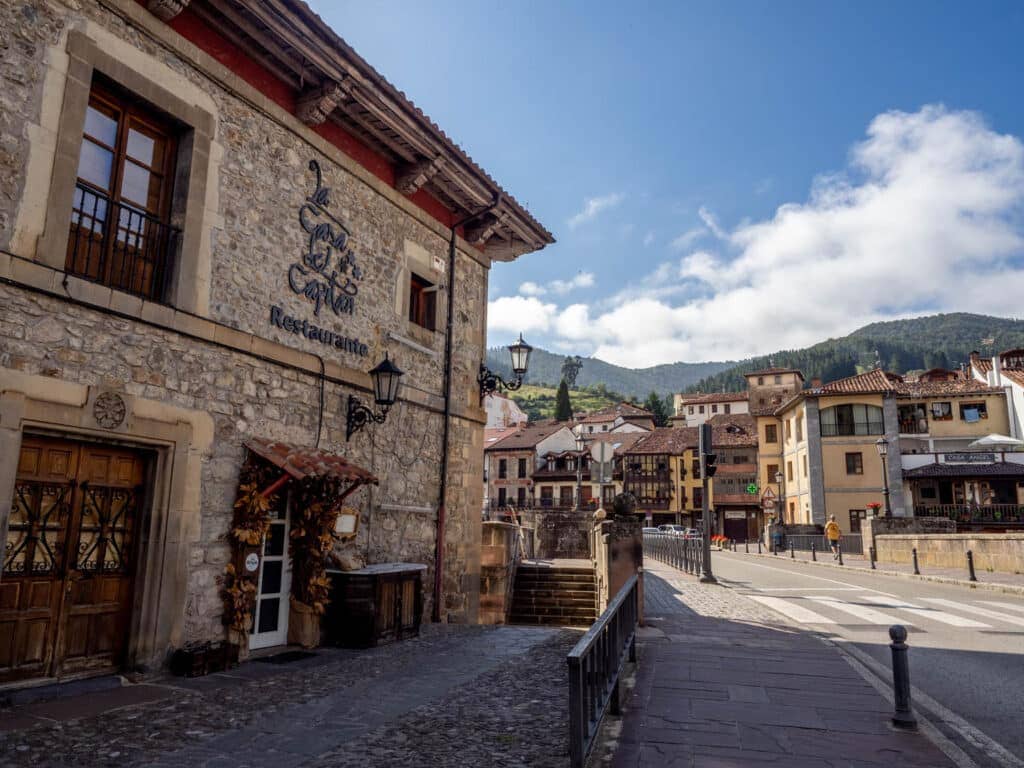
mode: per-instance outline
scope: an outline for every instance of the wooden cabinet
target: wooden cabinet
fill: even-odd
[[[422,580],[426,565],[406,563],[388,563],[374,565],[351,571],[327,570],[332,583],[331,602],[323,619],[328,644],[346,647],[365,648],[418,636],[422,611]]]

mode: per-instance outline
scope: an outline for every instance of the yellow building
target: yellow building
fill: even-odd
[[[889,506],[894,517],[914,514],[916,482],[904,488],[904,470],[908,455],[938,454],[942,447],[965,448],[968,443],[991,432],[1005,431],[1009,425],[1005,393],[948,371],[931,371],[910,382],[895,374],[876,370],[803,390],[776,409],[775,418],[780,442],[783,479],[780,490],[782,520],[786,523],[823,525],[832,514],[845,532],[860,532],[860,522],[873,504],[883,505],[880,514],[885,514],[885,487],[890,489]],[[759,429],[767,429],[772,420],[759,417]],[[909,460],[909,465],[941,462]],[[887,451],[884,457],[879,452],[880,439]],[[947,491],[951,498],[954,493],[952,480]]]
[[[771,368],[746,373],[751,416],[754,418],[758,438],[757,457],[757,481],[760,491],[760,498],[765,519],[779,513],[782,508],[779,500],[782,488],[776,478],[784,466],[781,422],[776,415],[776,410],[803,389],[804,378],[799,370],[785,368]]]

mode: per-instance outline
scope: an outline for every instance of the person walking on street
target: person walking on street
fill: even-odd
[[[825,527],[825,534],[831,548],[833,555],[833,560],[838,559],[838,548],[841,535],[841,530],[837,522],[834,513],[829,520]]]

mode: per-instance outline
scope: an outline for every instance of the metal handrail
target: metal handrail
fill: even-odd
[[[103,192],[80,181],[76,185],[72,210],[66,270],[80,278],[101,283],[152,301],[163,302],[181,231],[142,209],[125,202],[115,200]]]
[[[643,538],[644,557],[651,557],[675,568],[694,575],[700,575],[702,571],[704,553],[703,540],[699,538],[687,538],[678,534],[652,533],[644,533]]]
[[[568,654],[569,682],[570,763],[573,768],[582,768],[591,749],[602,719],[607,711],[619,714],[619,681],[625,661],[636,662],[636,637],[639,620],[639,577],[633,574],[608,605],[606,609]]]

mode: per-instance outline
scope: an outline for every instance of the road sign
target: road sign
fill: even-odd
[[[763,501],[763,507],[766,509],[773,509],[775,505],[775,501],[769,498]]]

